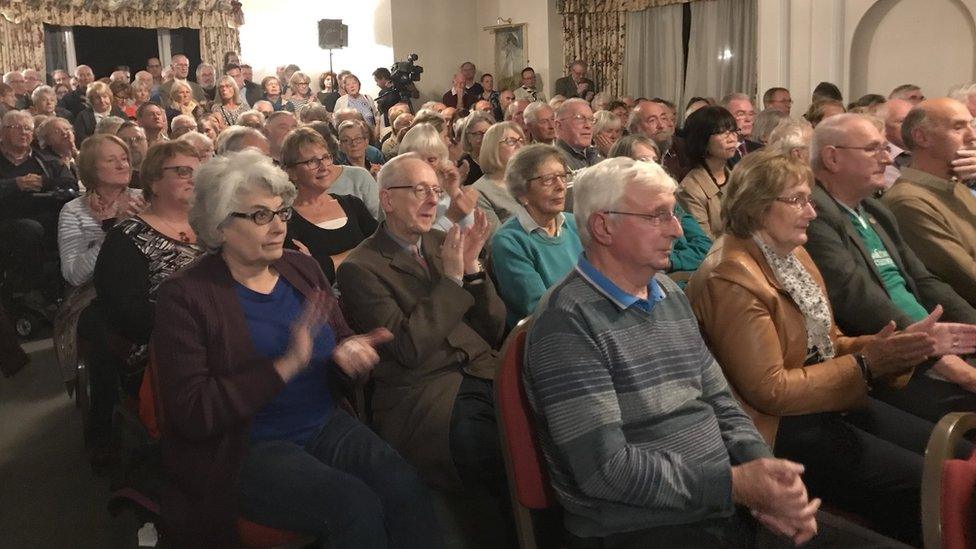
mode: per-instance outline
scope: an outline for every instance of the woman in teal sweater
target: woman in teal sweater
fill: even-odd
[[[497,280],[499,293],[506,305],[508,326],[513,326],[521,319],[531,314],[539,300],[550,286],[562,278],[575,266],[582,249],[573,215],[564,211],[568,179],[571,175],[560,151],[551,145],[535,144],[522,148],[511,159],[505,174],[506,183],[512,195],[521,206],[512,217],[501,226],[492,238],[491,264]]]

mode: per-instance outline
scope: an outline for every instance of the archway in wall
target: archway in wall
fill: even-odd
[[[943,96],[951,85],[976,81],[976,24],[972,10],[963,1],[933,2],[926,0],[879,0],[872,5],[859,20],[851,42],[850,58],[849,99],[853,100],[867,93],[879,93],[885,95],[898,84],[910,83],[920,85],[928,96]]]

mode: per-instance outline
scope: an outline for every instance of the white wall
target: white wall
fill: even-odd
[[[412,53],[417,53],[420,58],[416,63],[424,67],[424,72],[417,86],[421,93],[421,101],[439,99],[450,88],[453,76],[462,62],[470,60],[477,63],[477,29],[475,24],[476,0],[391,0],[392,14],[393,51],[396,60],[402,60]]]
[[[421,102],[440,98],[450,87],[453,74],[463,61],[474,61],[480,72],[494,72],[493,35],[482,28],[495,24],[498,17],[511,18],[514,23],[528,23],[529,62],[538,72],[545,91],[550,96],[555,79],[563,75],[561,43],[561,18],[556,11],[556,0],[359,0],[348,3],[330,1],[317,3],[300,0],[249,0],[243,4],[246,23],[240,30],[242,58],[254,67],[256,79],[275,72],[277,65],[296,63],[316,80],[319,73],[329,68],[328,52],[318,48],[317,20],[322,19],[341,19],[349,28],[349,48],[334,51],[333,64],[334,70],[349,69],[361,79],[364,92],[375,96],[377,91],[370,74],[379,66],[387,67],[413,53],[421,56],[417,63],[425,68],[420,82]]]
[[[950,85],[976,80],[974,52],[976,33],[972,15],[976,13],[976,0],[758,0],[758,77],[760,93],[773,85],[790,88],[794,100],[793,115],[803,114],[809,105],[812,89],[821,81],[829,81],[838,85],[848,102],[866,93],[888,94],[895,85],[911,82],[921,86],[927,97],[943,96]]]
[[[292,63],[299,65],[311,77],[316,88],[319,73],[329,69],[329,52],[318,47],[318,20],[323,19],[341,19],[349,28],[349,48],[334,50],[333,66],[337,72],[342,69],[349,69],[360,78],[365,93],[375,96],[377,90],[370,73],[378,67],[392,65],[394,51],[390,0],[357,0],[353,2],[312,2],[296,0],[246,0],[243,7],[246,23],[240,28],[241,58],[253,66],[257,82],[265,75],[274,74],[277,66]]]
[[[562,48],[562,20],[556,9],[556,0],[479,0],[477,13],[478,55],[476,62],[480,72],[496,72],[494,65],[494,36],[492,32],[481,30],[485,27],[496,25],[498,18],[511,19],[513,24],[527,23],[528,64],[537,72],[537,82],[542,85],[545,96],[551,97],[555,80],[565,75]]]

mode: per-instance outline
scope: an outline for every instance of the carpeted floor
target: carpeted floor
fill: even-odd
[[[80,413],[64,389],[49,339],[30,343],[24,347],[31,352],[32,362],[12,378],[0,378],[0,549],[19,548],[136,548],[136,517],[130,512],[113,518],[107,511],[108,479],[92,475],[83,441]]]

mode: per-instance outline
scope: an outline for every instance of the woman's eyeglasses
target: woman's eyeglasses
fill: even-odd
[[[262,209],[250,213],[238,212],[233,212],[229,215],[232,217],[249,219],[257,225],[266,225],[270,223],[276,214],[282,222],[288,222],[294,213],[293,207],[285,207],[278,210]]]
[[[318,169],[322,166],[331,164],[333,160],[332,156],[327,154],[320,157],[315,157],[302,161],[297,161],[291,164],[292,167],[303,166],[313,170]]]
[[[797,209],[802,209],[809,205],[812,209],[816,210],[816,205],[813,201],[812,196],[794,196],[792,197],[778,197],[774,200],[787,204],[796,208]]]
[[[162,171],[174,171],[178,178],[186,180],[192,178],[194,172],[194,168],[189,166],[170,166],[166,167],[162,167]]]
[[[538,181],[541,185],[541,186],[546,188],[551,187],[558,179],[564,183],[572,180],[573,176],[572,172],[561,172],[563,173],[548,174],[526,179],[527,182]]]

